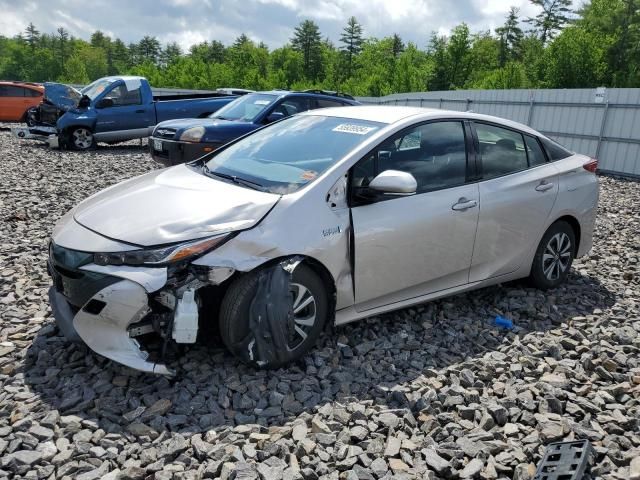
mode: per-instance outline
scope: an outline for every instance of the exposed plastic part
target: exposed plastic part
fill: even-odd
[[[148,354],[140,349],[138,342],[129,336],[128,327],[133,323],[140,321],[149,311],[147,293],[141,285],[129,280],[122,280],[99,291],[89,301],[94,299],[107,303],[97,316],[81,309],[73,319],[73,325],[78,334],[87,345],[94,351],[110,359],[135,369],[147,372],[168,375],[174,374],[165,365],[148,361]]]
[[[257,290],[249,310],[249,334],[239,344],[237,350],[243,356],[244,360],[259,367],[266,367],[286,361],[288,349],[287,340],[287,326],[293,316],[293,296],[290,285],[293,272],[302,259],[294,258],[282,262],[272,267],[263,270],[259,273]]]
[[[192,344],[196,342],[198,330],[198,306],[195,300],[195,289],[190,289],[185,291],[182,297],[177,303],[173,322],[172,335],[173,340],[177,343],[186,344]]]
[[[585,480],[590,477],[586,476],[595,457],[595,452],[588,440],[579,440],[581,441],[562,442],[549,444],[546,448],[544,455],[536,471],[534,480]]]

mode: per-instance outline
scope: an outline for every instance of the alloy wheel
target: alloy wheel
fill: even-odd
[[[315,325],[317,312],[316,304],[316,300],[310,289],[299,283],[291,283],[291,289],[293,296],[292,314],[288,328],[289,333],[288,344],[289,350],[294,350],[304,342]]]
[[[78,149],[83,150],[90,148],[93,142],[93,136],[90,130],[83,128],[79,128],[74,130],[72,134],[73,142],[74,146]]]
[[[556,281],[569,267],[571,259],[571,240],[567,234],[561,232],[553,235],[547,244],[542,259],[542,269],[545,276],[549,281]]]

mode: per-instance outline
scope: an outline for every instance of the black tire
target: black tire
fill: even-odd
[[[87,127],[73,127],[68,130],[67,140],[67,144],[70,149],[78,151],[84,151],[92,149],[96,147],[96,141],[94,136],[92,130]]]
[[[576,244],[574,231],[570,225],[563,221],[557,221],[549,227],[542,238],[536,251],[531,269],[529,280],[532,286],[542,290],[545,290],[556,287],[565,281],[569,273],[574,258],[576,253]]]
[[[313,297],[315,310],[315,319],[312,326],[307,326],[294,324],[286,326],[285,330],[291,335],[287,340],[288,348],[280,351],[278,359],[270,358],[255,358],[250,357],[247,346],[254,337],[255,332],[251,332],[250,323],[250,313],[253,300],[258,289],[261,274],[268,272],[269,268],[255,271],[244,275],[235,280],[229,287],[222,301],[219,317],[220,332],[223,342],[229,351],[246,363],[254,366],[276,368],[299,359],[315,345],[324,327],[328,313],[328,300],[325,286],[320,278],[307,266],[300,263],[294,270],[291,281],[294,302],[299,291],[296,285],[301,285],[306,288]],[[297,326],[305,332],[305,339],[292,328]],[[305,307],[300,311],[302,316],[311,312],[311,307]],[[299,337],[299,344],[293,339]]]

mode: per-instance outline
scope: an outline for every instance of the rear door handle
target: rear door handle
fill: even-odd
[[[539,192],[544,192],[549,190],[553,188],[554,184],[543,180],[539,185],[535,187],[535,190]]]
[[[467,199],[463,197],[459,199],[457,203],[452,206],[453,211],[464,211],[468,209],[473,208],[477,206],[477,201],[475,200],[467,200]]]

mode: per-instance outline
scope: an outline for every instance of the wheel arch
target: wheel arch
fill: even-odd
[[[581,235],[582,228],[578,219],[574,216],[566,214],[560,217],[555,220],[549,227],[549,228],[556,223],[562,221],[570,225],[573,231],[575,239],[576,244],[575,248],[575,252],[578,252],[580,247]]]

